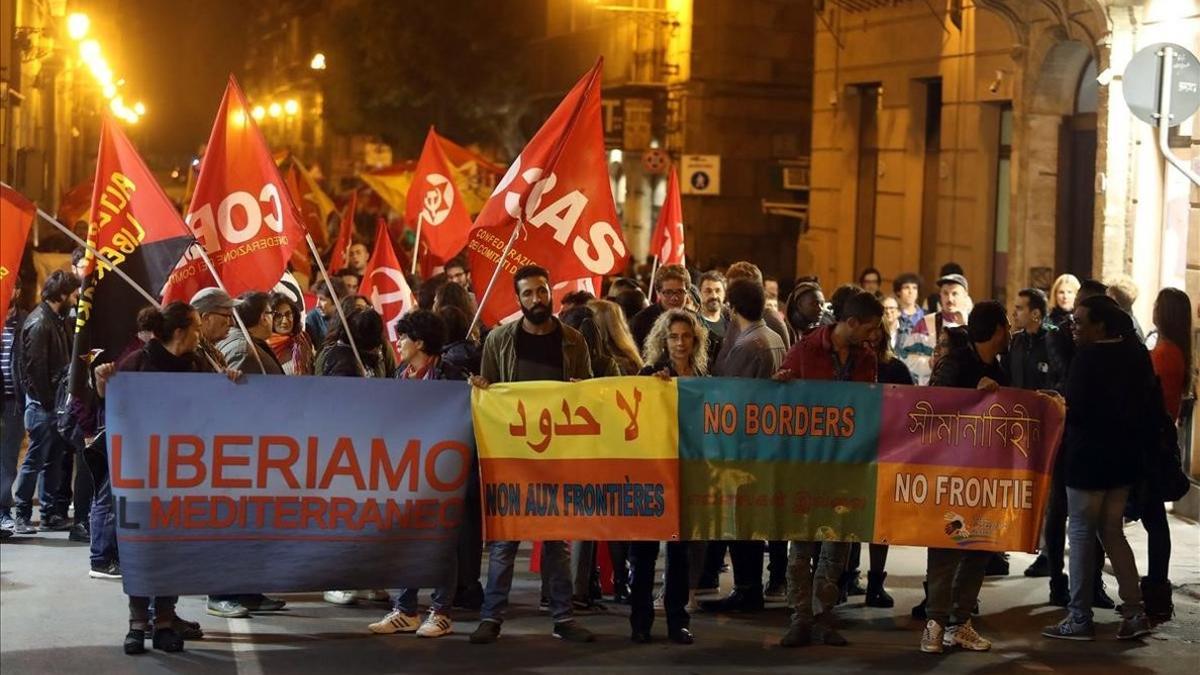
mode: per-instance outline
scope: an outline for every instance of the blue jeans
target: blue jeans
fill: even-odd
[[[403,588],[392,593],[394,598],[393,609],[410,615],[417,613],[418,607],[417,601],[419,588]],[[439,614],[448,614],[453,603],[454,591],[453,585],[448,587],[436,587],[432,589],[430,609]]]
[[[0,516],[10,516],[13,503],[12,489],[17,475],[17,461],[25,431],[23,413],[16,399],[4,397],[0,419]]]
[[[95,486],[89,516],[90,538],[90,555],[92,567],[98,568],[119,559],[116,539],[114,505],[110,479],[107,473],[100,478],[93,476]]]
[[[1095,562],[1097,533],[1111,562],[1118,583],[1118,592],[1122,603],[1119,609],[1126,619],[1143,612],[1142,599],[1135,559],[1123,532],[1123,516],[1129,492],[1128,487],[1097,491],[1083,490],[1067,487],[1069,520],[1067,533],[1070,549],[1069,561],[1070,617],[1077,623],[1090,623],[1094,617],[1092,607],[1097,569]]]
[[[549,607],[553,620],[557,623],[573,619],[572,602],[572,582],[569,550],[566,541],[544,541],[541,562],[542,587],[549,594]],[[502,623],[512,585],[516,555],[520,541],[494,541],[489,544],[488,576],[481,613],[481,620]]]
[[[46,410],[38,402],[30,400],[26,404],[24,422],[29,434],[29,448],[15,480],[14,503],[18,517],[31,518],[33,493],[37,487],[39,475],[44,473],[39,497],[42,520],[55,513],[55,496],[62,480],[63,454],[71,450],[57,430],[55,416],[51,410]]]

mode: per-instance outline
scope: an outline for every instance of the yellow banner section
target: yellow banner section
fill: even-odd
[[[482,460],[493,459],[678,459],[677,389],[674,383],[653,377],[635,376],[597,379],[568,384],[557,382],[538,382],[493,384],[487,390],[473,389],[472,394],[472,412],[479,455]]]

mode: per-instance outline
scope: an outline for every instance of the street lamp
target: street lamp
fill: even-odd
[[[277,102],[272,102],[268,108],[268,113],[271,117],[276,118],[280,117],[282,113],[282,106]]]
[[[140,117],[146,115],[146,108],[143,102],[137,101],[133,107],[134,112]]]
[[[264,119],[266,112],[265,108],[261,105],[255,105],[252,110],[251,114],[256,121],[260,121]]]
[[[315,70],[326,70],[326,58],[324,54],[318,51],[312,58],[310,62],[310,69]]]
[[[90,19],[86,14],[77,12],[70,14],[67,18],[67,28],[70,38],[77,41],[81,40],[87,34],[90,27]]]
[[[292,116],[296,115],[299,110],[299,105],[296,99],[288,99],[284,105],[284,110],[288,116]]]

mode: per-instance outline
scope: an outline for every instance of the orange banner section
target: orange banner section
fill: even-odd
[[[1038,546],[1039,526],[1052,479],[1049,474],[1023,470],[881,462],[877,466],[877,486],[874,541],[887,544],[980,550],[1034,552]],[[942,527],[931,527],[931,523],[939,523]]]
[[[635,540],[679,540],[678,459],[491,459],[481,458],[483,516],[485,539],[491,541],[524,539],[535,531],[541,540],[585,540],[608,541]]]

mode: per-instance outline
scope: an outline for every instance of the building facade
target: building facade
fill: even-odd
[[[887,279],[915,270],[931,281],[942,263],[955,260],[966,269],[973,297],[1007,299],[1026,286],[1047,287],[1061,272],[1102,279],[1130,276],[1142,291],[1134,308],[1143,325],[1149,325],[1154,294],[1164,286],[1180,287],[1200,299],[1200,216],[1194,206],[1198,193],[1178,171],[1167,168],[1155,141],[1156,130],[1132,117],[1122,97],[1122,73],[1133,54],[1147,45],[1170,41],[1200,52],[1200,4],[1194,0],[956,0],[941,4],[912,0],[831,0],[818,4],[814,89],[811,230],[797,242],[797,266],[831,279],[852,280],[863,267],[876,265]],[[1172,131],[1173,152],[1195,164],[1195,117]]]

